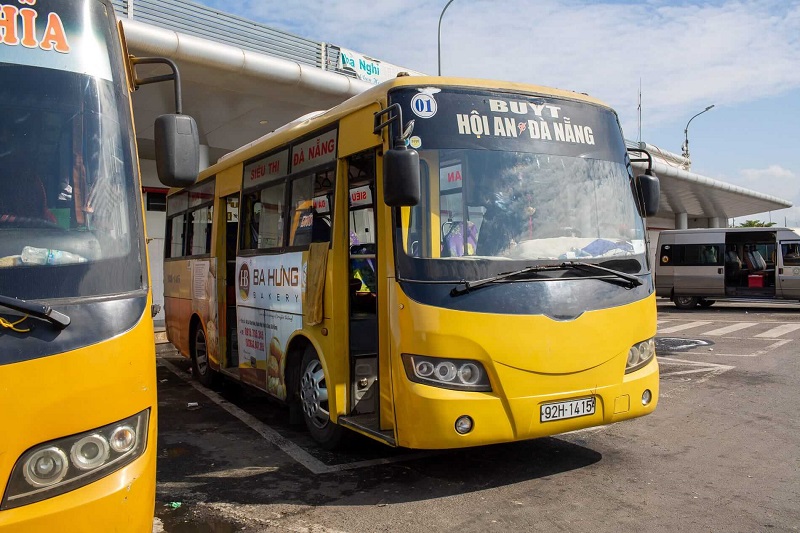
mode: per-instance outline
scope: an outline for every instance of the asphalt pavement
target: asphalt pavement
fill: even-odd
[[[682,312],[666,302],[660,302],[657,350],[661,372],[661,394],[658,409],[647,417],[551,438],[471,449],[439,452],[398,450],[364,439],[355,439],[345,451],[331,454],[317,448],[302,427],[290,424],[287,410],[264,396],[229,382],[210,390],[192,382],[188,363],[168,344],[159,344],[159,458],[155,532],[408,532],[563,531],[570,532],[669,531],[708,532],[798,531],[800,525],[800,420],[797,391],[800,387],[800,305],[717,304],[710,308]]]

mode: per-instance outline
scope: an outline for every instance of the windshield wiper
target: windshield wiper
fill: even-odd
[[[453,297],[468,293],[473,290],[491,283],[531,273],[546,271],[574,269],[584,271],[600,271],[611,274],[625,281],[624,287],[631,288],[642,285],[643,282],[637,277],[620,271],[585,262],[568,261],[559,264],[541,265],[531,266],[514,271],[502,273],[496,276],[482,279],[471,282],[464,280],[460,282],[461,286],[454,287],[449,293]],[[616,283],[617,280],[606,278],[597,278]]]
[[[588,271],[592,270],[605,272],[611,274],[628,282],[628,288],[633,288],[637,286],[641,286],[643,283],[641,279],[636,276],[622,272],[618,270],[612,269],[595,264],[583,262],[570,261],[561,264],[565,267],[571,267],[579,270]],[[601,279],[608,279],[606,278],[598,278]]]
[[[70,317],[55,310],[48,306],[33,303],[22,300],[0,295],[0,306],[2,306],[31,316],[49,322],[57,328],[62,329],[66,328],[71,322]]]

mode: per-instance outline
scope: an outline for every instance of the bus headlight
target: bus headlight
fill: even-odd
[[[129,418],[95,429],[35,446],[23,453],[14,466],[0,508],[4,510],[22,506],[49,498],[81,487],[108,475],[132,462],[146,450],[149,419],[149,408]]]
[[[33,454],[25,464],[23,475],[28,483],[33,487],[45,487],[57,483],[63,479],[67,472],[68,468],[68,460],[65,454],[61,449],[54,447],[48,447],[39,450]]]
[[[654,338],[634,344],[629,350],[626,365],[625,373],[629,373],[646,366],[655,355],[655,342]]]
[[[476,360],[440,358],[409,354],[401,354],[408,379],[414,382],[448,389],[472,391],[492,391],[491,386],[486,372],[482,364]]]

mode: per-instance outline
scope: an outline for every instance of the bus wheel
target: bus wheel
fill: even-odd
[[[684,296],[674,296],[673,299],[673,303],[677,308],[687,310],[692,309],[696,306],[698,302],[698,298],[694,297]]]
[[[715,300],[711,300],[703,298],[699,298],[698,305],[702,308],[707,308],[711,306],[715,303]]]
[[[316,352],[312,346],[308,346],[305,350],[301,365],[300,389],[299,394],[304,420],[311,435],[320,446],[326,449],[335,449],[340,443],[345,430],[331,421],[329,412],[328,389],[322,366]]]
[[[192,345],[192,374],[199,382],[205,386],[211,386],[214,379],[213,371],[209,364],[206,336],[203,328],[199,323],[195,326]]]

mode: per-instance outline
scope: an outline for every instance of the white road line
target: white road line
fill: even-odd
[[[663,334],[672,333],[684,330],[707,325],[713,323],[710,321],[697,321],[688,323],[670,327],[658,330],[658,334]]]
[[[749,354],[734,354],[716,353],[712,354],[716,357],[758,357],[767,354],[780,347],[794,341],[790,339],[777,340],[777,341],[763,349]]]
[[[747,322],[742,322],[709,331],[701,334],[707,336],[720,336],[753,326],[757,325],[757,323]]]
[[[660,372],[660,377],[666,377],[699,373],[706,373],[707,375],[697,380],[698,383],[704,382],[713,376],[721,374],[735,368],[735,366],[714,363],[685,360],[668,357],[658,357],[659,365],[667,364],[694,367],[692,370],[679,370],[671,372]]]
[[[755,337],[762,338],[776,338],[796,330],[800,328],[800,324],[784,324],[773,328],[765,332],[755,335]]]
[[[386,458],[362,461],[329,466],[314,457],[294,443],[286,439],[270,427],[238,407],[230,403],[215,392],[206,388],[193,380],[173,364],[158,356],[158,364],[165,367],[181,379],[189,384],[216,404],[259,434],[266,440],[280,449],[314,474],[323,474],[355,469],[378,465],[410,460],[433,455],[434,452],[423,452],[405,455],[401,457]]]

